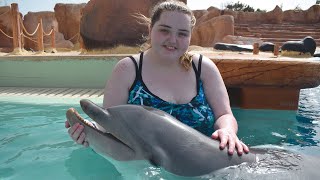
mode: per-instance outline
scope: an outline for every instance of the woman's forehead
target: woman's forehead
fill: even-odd
[[[181,12],[175,11],[163,11],[158,22],[156,22],[156,24],[161,25],[166,25],[171,27],[187,29],[191,28],[191,19],[190,15]]]

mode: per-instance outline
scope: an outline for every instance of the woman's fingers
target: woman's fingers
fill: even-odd
[[[85,134],[83,131],[78,138],[76,142],[79,144],[84,144],[85,140]]]
[[[235,148],[235,144],[236,144],[233,138],[229,136],[228,139],[228,154],[232,155],[234,152]]]
[[[243,153],[247,153],[249,152],[249,148],[241,141],[240,141],[235,133],[232,133],[227,130],[219,129],[213,133],[211,137],[214,139],[219,140],[220,140],[220,149],[224,149],[227,145],[228,149],[228,154],[232,155],[236,149],[238,155],[242,155]]]
[[[78,123],[77,123],[74,125],[70,128],[69,128],[68,132],[70,136],[74,141],[78,143],[78,140],[80,136],[83,131],[84,127]],[[82,144],[81,142],[80,144]]]
[[[67,128],[70,128],[70,125],[68,121],[66,119],[65,124],[66,129]]]

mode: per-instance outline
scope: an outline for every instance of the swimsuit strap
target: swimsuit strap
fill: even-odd
[[[200,83],[201,68],[202,60],[202,56],[201,53],[199,59],[198,64],[198,68],[197,70],[196,66],[192,60],[192,65],[196,76],[197,86],[197,92],[199,92],[200,86],[199,81]]]
[[[143,59],[143,53],[141,53],[139,63],[139,67],[134,57],[133,56],[129,56],[129,57],[133,62],[135,66],[136,72],[136,80],[140,80],[142,79],[141,76],[142,63]]]

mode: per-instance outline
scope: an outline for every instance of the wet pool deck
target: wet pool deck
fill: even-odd
[[[0,87],[0,97],[3,96],[33,96],[38,97],[36,96],[43,97],[62,97],[70,98],[68,97],[77,98],[96,98],[103,97],[103,89],[92,89],[72,88],[41,88],[21,87]]]

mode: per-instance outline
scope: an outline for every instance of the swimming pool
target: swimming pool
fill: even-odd
[[[118,163],[114,161],[105,159],[88,148],[83,148],[74,144],[69,137],[64,127],[65,113],[69,107],[75,107],[80,113],[79,98],[63,98],[22,96],[16,97],[0,96],[0,179],[128,179],[186,179],[172,175],[159,168],[155,168],[144,162],[136,162],[125,164]],[[250,146],[256,146],[263,150],[270,149],[264,157],[268,163],[259,163],[250,166],[244,165],[221,170],[203,177],[200,179],[241,179],[307,179],[320,176],[316,169],[320,164],[320,129],[319,125],[320,117],[320,87],[310,89],[301,90],[299,111],[249,110],[245,110],[234,108],[233,111],[239,123],[239,137]],[[103,98],[92,98],[93,102],[101,104]]]

